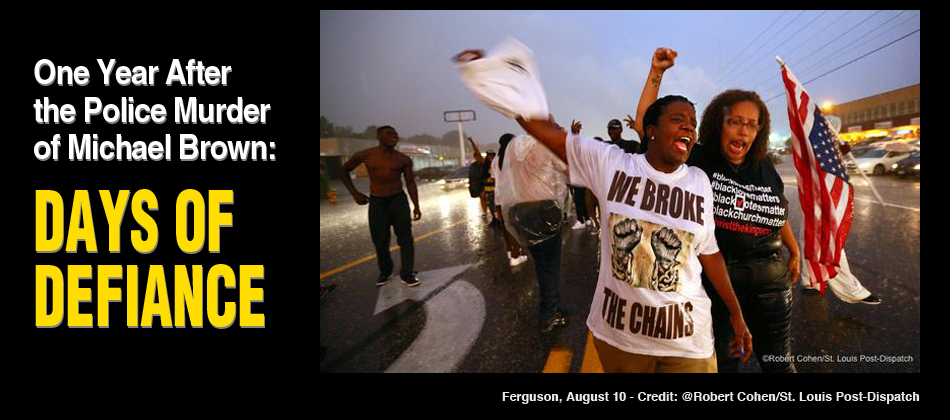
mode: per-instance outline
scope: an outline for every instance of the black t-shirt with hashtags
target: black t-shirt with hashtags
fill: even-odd
[[[686,164],[702,169],[709,178],[714,195],[714,215],[716,226],[716,236],[719,247],[727,262],[731,261],[767,257],[781,250],[782,244],[780,230],[788,219],[788,202],[784,195],[784,185],[773,164],[768,158],[763,159],[757,164],[747,162],[736,168],[718,153],[709,156],[701,145],[695,145]]]

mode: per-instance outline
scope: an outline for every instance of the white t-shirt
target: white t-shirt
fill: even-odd
[[[708,358],[713,355],[714,345],[709,299],[701,283],[701,266],[698,256],[719,253],[716,241],[712,191],[708,177],[700,169],[683,165],[671,174],[663,173],[653,168],[642,154],[626,154],[619,147],[568,134],[567,154],[572,184],[588,187],[598,199],[601,207],[602,245],[599,277],[587,324],[594,336],[619,349],[630,353],[663,357]]]
[[[527,120],[538,119],[547,119],[549,115],[545,92],[541,86],[539,74],[532,51],[523,44],[512,38],[508,38],[484,57],[458,66],[463,83],[487,106],[510,118],[520,116]]]

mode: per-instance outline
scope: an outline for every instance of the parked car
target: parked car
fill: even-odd
[[[463,188],[467,189],[469,185],[469,167],[462,167],[455,170],[455,171],[436,182],[440,189],[444,191],[450,191],[456,189]]]
[[[782,159],[780,155],[780,151],[772,150],[768,151],[768,156],[772,163],[777,165],[778,164],[782,163]]]
[[[892,171],[899,176],[903,177],[908,176],[914,176],[918,178],[920,177],[920,151],[915,151],[910,154],[910,156],[892,165]]]
[[[856,159],[861,157],[868,152],[872,150],[875,150],[875,148],[870,146],[858,146],[851,149],[851,152]]]
[[[414,172],[416,179],[421,180],[436,180],[441,179],[455,170],[457,170],[458,166],[447,166],[445,167],[430,167],[424,168]]]
[[[855,144],[855,147],[866,146],[870,146],[877,143],[887,142],[893,140],[893,138],[887,137],[869,137]]]
[[[882,175],[889,171],[893,164],[909,156],[911,152],[891,151],[883,149],[872,149],[858,157],[856,156],[857,165],[864,171],[873,173],[875,175]],[[848,161],[845,166],[849,170],[856,170],[854,162]]]

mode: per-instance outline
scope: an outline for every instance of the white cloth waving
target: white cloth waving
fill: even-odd
[[[547,119],[549,114],[545,93],[541,84],[538,70],[532,51],[520,42],[512,38],[508,38],[482,58],[458,65],[462,81],[485,105],[509,118],[521,117],[526,120]]]

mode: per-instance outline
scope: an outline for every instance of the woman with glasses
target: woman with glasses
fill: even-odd
[[[782,180],[767,155],[770,130],[770,117],[766,105],[754,91],[728,90],[716,96],[704,111],[698,135],[698,143],[691,152],[687,164],[701,169],[709,176],[714,196],[715,235],[726,263],[731,281],[753,339],[753,348],[763,372],[795,372],[790,349],[790,320],[792,300],[791,287],[800,274],[800,252],[788,221],[788,205]],[[733,334],[729,321],[729,312],[717,294],[709,293],[711,299],[716,351],[719,372],[737,372],[739,362],[727,350]],[[641,121],[647,107],[655,101],[664,72],[672,66],[677,53],[660,47],[654,54],[650,75],[638,107],[637,122]],[[785,261],[781,248],[788,248],[789,258]],[[643,139],[642,126],[637,123],[637,129]],[[704,275],[704,287],[711,288]]]

